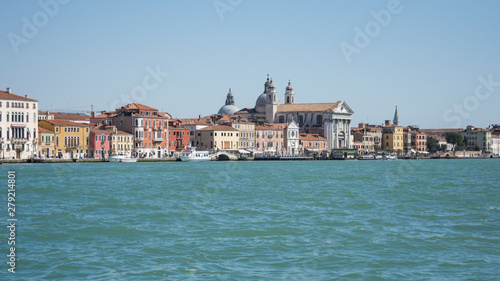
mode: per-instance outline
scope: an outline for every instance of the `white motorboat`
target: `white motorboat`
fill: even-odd
[[[367,155],[362,155],[358,157],[358,160],[375,160],[375,157],[371,154],[365,154]]]
[[[128,154],[119,153],[118,155],[114,155],[109,157],[109,162],[137,162],[137,158],[134,158],[127,155]]]
[[[398,160],[398,157],[395,155],[385,155],[385,158],[383,159],[388,160]]]
[[[183,151],[180,157],[181,161],[188,162],[190,162],[211,161],[212,160],[210,155],[208,151],[197,151],[195,147],[191,147],[189,146]]]

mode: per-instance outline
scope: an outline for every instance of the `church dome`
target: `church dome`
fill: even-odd
[[[219,109],[218,114],[222,115],[225,114],[234,115],[235,113],[236,112],[240,110],[237,106],[233,105],[224,105]]]
[[[266,103],[267,97],[266,93],[264,93],[260,95],[256,101],[255,108],[256,111],[261,113],[265,112]]]
[[[226,101],[224,106],[223,106],[219,109],[218,114],[225,114],[234,115],[234,113],[240,110],[237,106],[235,106],[233,94],[232,95],[231,89],[229,89],[229,93],[227,95]]]

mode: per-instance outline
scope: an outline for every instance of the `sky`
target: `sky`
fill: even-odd
[[[282,102],[289,79],[294,87],[296,103],[321,103],[345,101],[354,112],[352,118],[353,126],[360,122],[379,124],[392,119],[397,105],[401,125],[417,125],[421,128],[462,128],[468,125],[479,127],[500,123],[500,1],[492,0],[473,1],[451,0],[432,1],[416,0],[371,0],[263,1],[259,0],[127,1],[88,1],[66,0],[12,1],[0,0],[2,23],[0,27],[0,89],[11,88],[12,93],[38,99],[40,110],[90,112],[92,105],[95,111],[111,110],[131,102],[138,102],[167,112],[177,118],[199,117],[217,113],[231,87],[238,108],[254,107],[256,99],[263,91],[267,73],[272,78]]]

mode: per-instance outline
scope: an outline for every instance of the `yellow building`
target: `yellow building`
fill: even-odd
[[[110,149],[111,155],[116,155],[121,153],[126,154],[132,156],[134,147],[134,141],[133,134],[126,132],[118,130],[117,130],[115,126],[108,126],[107,125],[106,130],[110,130],[112,131],[111,138],[111,147]]]
[[[403,152],[404,146],[404,140],[403,127],[398,125],[390,124],[390,121],[386,120],[386,126],[382,127],[382,150],[392,151]]]
[[[55,143],[56,157],[63,158],[83,158],[89,156],[89,135],[90,133],[89,124],[79,123],[63,120],[39,120],[39,127],[52,131],[55,135]]]
[[[41,127],[38,127],[39,136],[38,137],[38,157],[41,158],[49,158],[54,157],[55,153],[55,133],[52,131],[45,129]]]
[[[200,129],[196,132],[195,143],[199,150],[238,150],[239,148],[239,131],[236,129],[229,126],[223,125],[213,125],[205,128]]]

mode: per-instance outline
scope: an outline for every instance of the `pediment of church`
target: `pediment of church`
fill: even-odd
[[[339,114],[343,114],[350,115],[354,113],[352,109],[343,101],[342,101],[334,108],[333,113]]]

